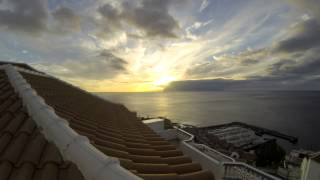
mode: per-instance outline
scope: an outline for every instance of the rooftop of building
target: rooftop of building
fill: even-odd
[[[213,179],[213,174],[208,170],[203,170],[200,164],[193,161],[165,139],[161,137],[137,118],[136,113],[129,111],[125,106],[109,102],[58,79],[40,72],[25,64],[17,63],[0,62],[0,65],[10,64],[10,68],[6,67],[0,70],[0,78],[0,179],[20,179],[24,180],[41,179],[61,179],[65,180],[74,179],[89,179],[87,168],[96,164],[81,164],[77,158],[83,157],[74,155],[78,149],[72,149],[74,144],[80,139],[88,139],[88,143],[80,143],[79,147],[88,148],[88,156],[99,157],[103,154],[102,160],[106,159],[106,164],[112,161],[111,157],[116,159],[127,174],[145,179]],[[65,146],[56,133],[57,130],[66,131],[61,134],[70,134],[76,136],[69,145]],[[34,113],[33,107],[38,107],[37,103],[43,103],[46,107],[40,107],[38,111],[48,110],[50,119],[59,122],[46,122],[46,115]],[[62,124],[60,129],[50,129],[61,126],[53,123]],[[23,94],[24,92],[31,94],[31,98]],[[15,88],[21,84],[25,85],[19,89]],[[10,77],[13,73],[20,77]],[[85,160],[89,162],[97,162],[95,158],[91,161]],[[40,102],[32,102],[36,98]],[[14,82],[19,80],[22,82]]]
[[[10,83],[7,76],[2,69],[0,72],[0,179],[3,180],[10,179],[23,180],[40,179],[38,180],[46,179],[55,180],[59,178],[66,180],[79,179],[79,180],[84,179],[81,173],[75,164],[69,161],[64,160],[61,154],[57,148],[53,143],[48,141],[37,126],[34,120],[29,115],[17,93],[15,93],[13,88]]]

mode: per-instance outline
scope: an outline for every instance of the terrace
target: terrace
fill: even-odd
[[[181,150],[190,157],[198,162],[205,168],[210,170],[214,174],[216,179],[234,179],[257,180],[282,180],[279,178],[274,176],[260,170],[254,167],[242,162],[236,162],[236,160],[218,151],[203,144],[199,144],[194,141],[194,136],[191,134],[178,127],[174,127],[174,129],[164,129],[164,121],[158,120],[149,120],[145,123],[154,129],[154,131],[160,133],[158,134],[170,141],[175,143],[178,147]]]

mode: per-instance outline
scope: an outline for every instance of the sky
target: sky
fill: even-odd
[[[10,61],[27,63],[35,68],[93,92],[133,92],[160,91],[173,81],[199,80],[203,81],[215,79],[233,82],[238,81],[256,82],[251,86],[260,86],[268,81],[269,86],[304,87],[320,86],[320,0],[27,0],[0,0],[0,61]]]

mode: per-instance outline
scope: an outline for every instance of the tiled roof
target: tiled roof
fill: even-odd
[[[68,120],[71,127],[80,134],[88,137],[94,146],[107,155],[118,158],[122,166],[137,175],[145,179],[199,179],[203,180],[208,179],[214,179],[210,171],[202,170],[200,164],[194,162],[174,146],[159,136],[147,126],[137,119],[136,114],[129,111],[122,105],[111,103],[96,97],[58,80],[53,78],[34,75],[25,73],[21,73],[36,91],[39,95],[43,97],[47,104],[53,107],[58,115]]]
[[[22,105],[22,101],[14,91],[8,80],[7,76],[3,70],[0,70],[0,179],[3,180],[73,180],[75,179],[80,180],[84,179],[81,173],[78,169],[76,165],[68,161],[64,161],[56,146],[46,140],[46,139],[42,134],[32,118],[30,118],[26,110]]]

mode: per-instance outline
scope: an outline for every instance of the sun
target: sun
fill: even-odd
[[[153,82],[154,85],[159,87],[163,87],[168,85],[169,84],[173,81],[177,79],[176,78],[172,76],[163,76]]]

